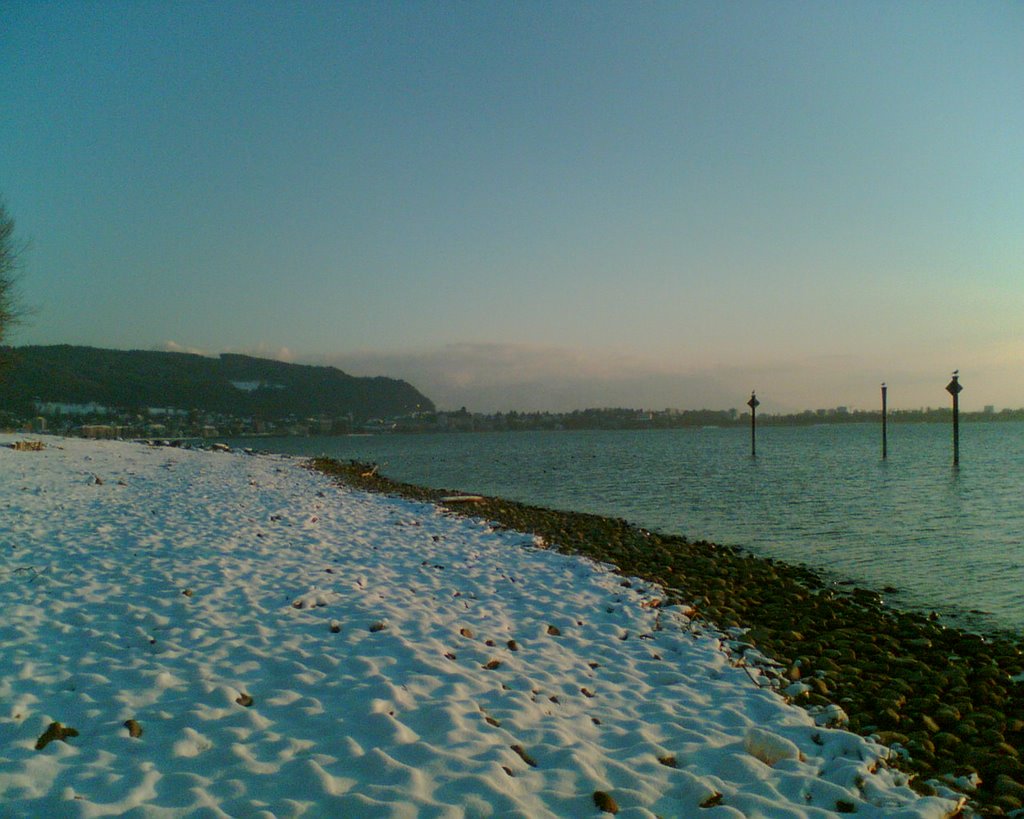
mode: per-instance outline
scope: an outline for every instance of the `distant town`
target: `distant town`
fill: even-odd
[[[507,432],[526,430],[587,430],[658,429],[747,426],[751,423],[749,411],[727,410],[642,410],[622,408],[587,409],[561,413],[537,412],[478,413],[467,410],[416,412],[396,417],[358,419],[350,414],[340,417],[303,417],[260,418],[177,408],[121,409],[94,404],[39,403],[32,417],[18,417],[9,412],[0,413],[0,428],[27,433],[47,433],[84,437],[152,440],[159,439],[203,439],[260,436],[321,436],[363,434],[398,434]],[[881,422],[881,411],[850,410],[846,406],[787,414],[757,413],[758,426],[796,426]],[[888,411],[888,421],[895,423],[949,422],[952,413],[949,407]],[[1024,421],[1024,409],[1003,409],[997,412],[991,405],[978,412],[961,412],[960,420],[970,422]]]
[[[258,436],[325,436],[336,435],[510,432],[525,430],[633,430],[748,426],[751,419],[747,403],[731,409],[670,409],[593,408],[564,412],[475,412],[463,407],[456,410],[438,410],[434,402],[407,382],[385,377],[354,377],[332,367],[301,365],[226,353],[214,358],[182,353],[114,350],[66,345],[0,348],[0,429],[100,438],[173,441]],[[757,411],[757,423],[765,426],[881,423],[881,412],[837,407],[782,414]],[[952,407],[891,410],[886,417],[893,423],[943,422],[951,419]],[[979,412],[960,412],[961,421],[1024,421],[1024,409],[998,411],[990,405]]]

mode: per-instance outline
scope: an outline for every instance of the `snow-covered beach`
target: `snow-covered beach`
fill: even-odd
[[[323,817],[597,816],[616,807],[621,817],[818,817],[845,813],[882,817],[946,817],[958,810],[958,799],[919,796],[882,762],[886,749],[852,733],[826,728],[733,665],[718,636],[690,621],[680,607],[660,608],[661,590],[635,580],[627,587],[611,567],[546,549],[532,538],[445,513],[439,507],[348,490],[290,459],[44,437],[42,451],[0,450],[0,816],[300,816]],[[53,722],[77,733],[43,743]]]

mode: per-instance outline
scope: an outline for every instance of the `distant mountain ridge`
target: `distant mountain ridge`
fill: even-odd
[[[4,364],[0,371],[0,408],[21,412],[31,411],[33,403],[94,404],[123,408],[169,407],[180,409],[269,418],[328,416],[336,419],[351,414],[356,421],[376,417],[395,417],[418,411],[434,412],[433,402],[405,381],[383,377],[355,377],[333,367],[294,364],[236,354],[223,354],[215,358],[186,353],[133,350],[129,351],[67,345],[7,347],[0,349]]]

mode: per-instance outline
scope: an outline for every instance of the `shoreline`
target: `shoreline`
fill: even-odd
[[[872,818],[945,819],[974,814],[962,795],[935,779],[935,795],[922,795],[909,785],[918,775],[897,769],[890,747],[840,728],[842,709],[825,707],[813,716],[786,699],[810,696],[816,675],[792,682],[739,632],[721,633],[676,592],[555,544],[579,538],[645,554],[660,537],[618,521],[517,507],[476,497],[427,499],[428,490],[406,487],[411,499],[365,492],[310,468],[308,460],[213,447],[208,451],[55,438],[29,446],[0,437],[0,493],[7,524],[0,536],[0,598],[5,662],[0,668],[0,802],[11,816],[161,815],[409,817],[414,815],[556,817],[621,813],[624,817],[781,815],[812,819],[850,813]],[[489,522],[477,514],[488,501],[519,528]],[[531,519],[551,529],[549,536],[529,535]],[[695,550],[685,572],[700,570]]]
[[[620,573],[658,584],[669,594],[668,604],[692,606],[696,616],[729,635],[734,662],[756,666],[779,681],[773,684],[785,697],[817,714],[831,714],[837,725],[865,736],[874,736],[895,750],[901,768],[916,775],[915,786],[926,795],[933,791],[924,781],[930,778],[962,785],[981,776],[976,790],[966,790],[981,815],[1005,815],[1024,808],[1024,641],[1004,634],[982,635],[932,620],[926,615],[888,608],[873,589],[832,587],[815,570],[753,555],[738,549],[645,530],[620,519],[550,509],[484,496],[445,501],[453,492],[391,481],[368,464],[313,458],[310,466],[356,489],[439,505],[453,514],[488,519],[503,528],[539,535],[553,549],[615,565]]]
[[[394,480],[438,488],[455,488],[551,508],[624,518],[648,530],[735,546],[756,555],[814,569],[829,584],[861,586],[883,592],[890,607],[927,614],[935,611],[948,626],[1011,639],[1024,637],[1024,567],[1018,559],[1024,515],[1014,497],[1015,482],[997,477],[1012,474],[1014,453],[1024,454],[1024,426],[980,438],[962,469],[950,469],[945,457],[948,436],[936,428],[911,435],[884,460],[876,458],[874,438],[864,429],[796,430],[751,460],[748,440],[724,430],[692,436],[675,430],[664,433],[528,433],[519,444],[507,435],[449,437],[379,436],[375,439],[225,440],[230,445],[305,456],[376,462]]]

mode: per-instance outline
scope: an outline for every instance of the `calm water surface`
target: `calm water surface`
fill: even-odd
[[[717,428],[654,431],[596,431],[238,439],[233,444],[278,452],[376,461],[390,478],[419,484],[504,497],[534,504],[621,517],[651,529],[742,546],[754,552],[820,568],[831,576],[878,588],[893,586],[900,591],[886,597],[896,606],[939,611],[965,626],[1024,632],[1024,423],[961,424],[961,466],[951,467],[951,429],[941,424],[889,425],[889,460],[881,461],[879,428],[869,425],[758,428],[758,458],[749,457],[749,429]]]

